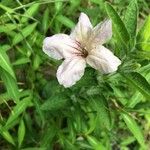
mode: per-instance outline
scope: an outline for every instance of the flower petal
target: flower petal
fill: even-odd
[[[85,13],[81,13],[79,19],[79,20],[73,31],[71,32],[70,37],[80,42],[84,43],[84,41],[86,41],[90,35],[93,27],[92,26],[92,25],[88,17]]]
[[[100,71],[105,74],[115,72],[118,68],[118,67],[121,63],[120,59],[115,56],[111,51],[107,49],[103,46],[101,46],[97,47],[98,48],[92,50],[89,54],[89,55],[86,59],[87,63],[92,67]]]
[[[43,51],[49,56],[55,59],[61,60],[59,59],[71,57],[75,55],[75,53],[79,53],[78,48],[78,46],[75,41],[70,38],[71,37],[65,34],[57,34],[55,35],[54,35],[50,37],[45,38],[43,44]]]
[[[99,44],[103,45],[102,44],[106,43],[107,40],[111,39],[112,35],[112,24],[111,20],[106,20],[103,22],[98,24],[97,26],[93,28],[91,37],[90,38],[90,39],[93,43],[94,46]]]
[[[57,71],[57,78],[60,84],[67,88],[67,87],[71,87],[73,85],[84,75],[84,71],[86,66],[86,64],[85,60],[81,57],[75,57],[72,59],[68,59],[64,60],[64,61],[59,67]]]

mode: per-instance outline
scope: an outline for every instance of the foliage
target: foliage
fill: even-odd
[[[23,150],[77,150],[81,149],[86,150],[115,150],[119,149],[124,150],[147,150],[150,145],[150,113],[149,109],[150,105],[150,22],[150,5],[149,0],[126,0],[128,1],[114,0],[111,2],[104,0],[89,0],[85,1],[79,0],[39,0],[35,1],[29,0],[2,0],[0,3],[0,90],[0,150],[14,150],[18,149]],[[109,17],[113,23],[113,37],[107,46],[123,61],[117,72],[112,74],[104,75],[97,71],[89,67],[86,68],[85,74],[79,82],[75,86],[66,89],[58,84],[55,74],[58,66],[61,62],[47,57],[42,50],[42,43],[44,38],[51,35],[62,32],[68,34],[70,30],[76,24],[78,16],[83,11],[89,15],[93,24],[95,25],[104,19]]]

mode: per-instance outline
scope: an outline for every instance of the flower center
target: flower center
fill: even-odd
[[[88,55],[88,52],[86,46],[83,46],[80,42],[76,41],[76,43],[78,46],[78,51],[80,52],[80,56],[84,57],[85,59]]]
[[[82,47],[82,57],[86,58],[88,56],[88,52],[86,48],[84,47]]]
[[[72,53],[76,55],[76,56],[80,56],[84,58],[86,58],[88,56],[88,52],[86,46],[83,46],[80,42],[76,41],[75,40],[75,44],[78,46],[74,46],[68,45],[69,46],[75,50],[76,51]]]

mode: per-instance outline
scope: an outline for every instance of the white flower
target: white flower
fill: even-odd
[[[57,78],[60,84],[64,86],[65,87],[69,87],[73,85],[84,75],[84,71],[86,66],[86,63],[97,70],[105,74],[115,72],[120,64],[121,64],[121,61],[109,50],[103,46],[101,45],[111,38],[112,34],[112,25],[110,20],[107,20],[99,24],[95,27],[93,27],[87,15],[83,13],[81,13],[79,19],[79,20],[73,31],[72,31],[70,35],[62,34],[57,34],[50,37],[45,38],[43,44],[43,51],[49,56],[55,59],[59,60],[64,58],[65,59],[61,65],[59,67],[57,71]]]

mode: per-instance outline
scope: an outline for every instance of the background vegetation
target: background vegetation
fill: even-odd
[[[150,0],[115,0],[68,0],[64,1],[56,0],[1,0],[0,5],[0,150],[15,150],[19,149],[24,150],[92,150],[146,150],[150,149],[150,64],[150,5]],[[50,58],[43,53],[42,48],[42,42],[45,37],[58,33],[69,33],[71,29],[77,22],[80,12],[85,12],[91,19],[94,26],[104,19],[110,17],[113,22],[113,37],[107,45],[122,61],[122,65],[119,68],[118,72],[114,74],[104,75],[88,66],[84,76],[74,87],[66,89],[59,85],[55,75],[57,68],[61,62]]]

